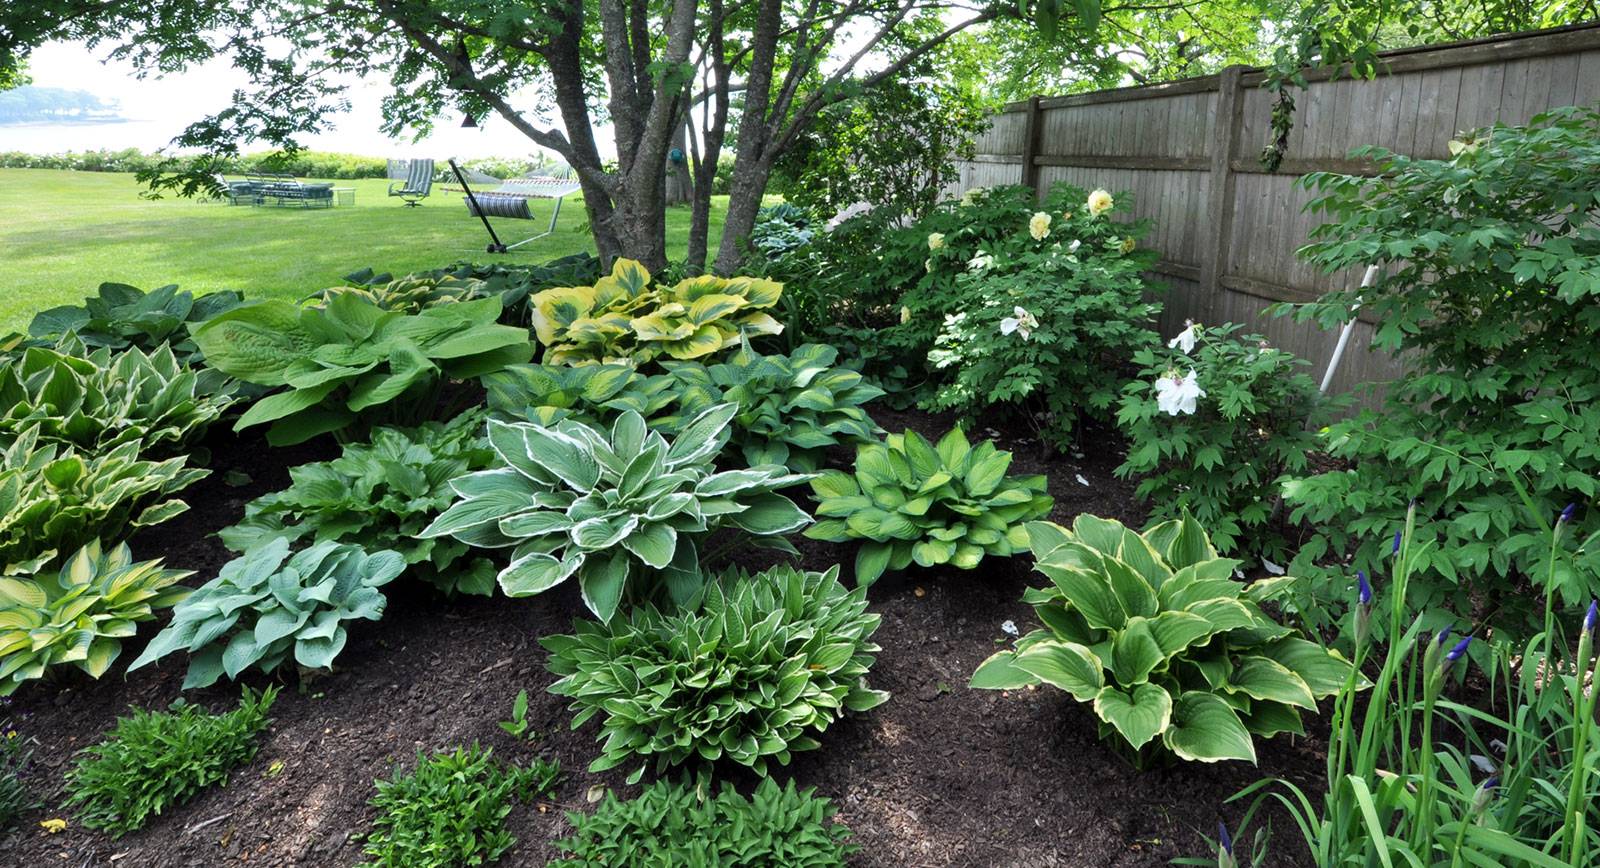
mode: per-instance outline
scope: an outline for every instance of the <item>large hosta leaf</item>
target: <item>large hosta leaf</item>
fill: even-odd
[[[1204,762],[1231,760],[1257,761],[1252,736],[1231,706],[1219,697],[1205,692],[1190,691],[1182,694],[1173,706],[1171,725],[1164,734],[1165,744],[1182,759]]]
[[[1013,667],[1031,674],[1037,679],[1066,691],[1080,701],[1086,702],[1095,700],[1104,686],[1103,665],[1099,658],[1089,649],[1073,643],[1044,641],[1016,653]]]
[[[1114,727],[1133,748],[1137,749],[1168,729],[1173,711],[1173,701],[1167,691],[1157,685],[1144,683],[1128,691],[1112,686],[1105,686],[1093,699],[1096,714]]]

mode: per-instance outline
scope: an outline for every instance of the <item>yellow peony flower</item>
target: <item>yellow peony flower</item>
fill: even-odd
[[[929,250],[939,250],[945,246],[945,235],[942,233],[935,232],[928,235],[927,242]]]
[[[1052,219],[1049,213],[1040,211],[1033,214],[1028,223],[1029,232],[1034,241],[1042,240],[1049,235],[1049,229]]]
[[[1091,216],[1098,216],[1114,208],[1114,200],[1110,193],[1103,189],[1097,189],[1090,194],[1087,200],[1086,206]]]
[[[1120,245],[1120,252],[1123,254],[1127,254],[1133,252],[1136,247],[1136,241],[1130,236],[1123,239]]]

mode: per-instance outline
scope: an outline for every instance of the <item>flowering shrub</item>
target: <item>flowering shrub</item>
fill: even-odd
[[[1274,510],[1279,474],[1304,472],[1318,439],[1311,427],[1325,417],[1315,383],[1301,369],[1308,363],[1287,352],[1272,348],[1257,335],[1237,336],[1237,324],[1208,327],[1192,324],[1164,347],[1142,349],[1134,358],[1144,373],[1124,388],[1116,418],[1130,445],[1126,461],[1116,470],[1119,477],[1140,477],[1135,494],[1151,503],[1152,519],[1178,518],[1186,511],[1212,530],[1212,539],[1221,552],[1245,551],[1282,560],[1288,544],[1280,531],[1267,532]]]
[[[1374,573],[1390,549],[1389,531],[1401,524],[1409,502],[1417,502],[1417,540],[1435,543],[1412,582],[1412,608],[1447,607],[1515,635],[1538,619],[1526,577],[1546,574],[1550,519],[1569,503],[1592,504],[1600,488],[1600,221],[1593,206],[1600,194],[1600,111],[1570,108],[1542,115],[1525,127],[1495,127],[1457,145],[1449,160],[1418,160],[1373,149],[1383,173],[1370,179],[1317,173],[1304,182],[1322,194],[1313,206],[1330,217],[1303,253],[1328,270],[1378,263],[1384,274],[1372,287],[1331,292],[1297,313],[1330,328],[1344,322],[1355,303],[1378,320],[1373,346],[1399,352],[1408,374],[1390,385],[1383,410],[1337,423],[1326,432],[1327,449],[1348,468],[1293,479],[1284,490],[1294,518],[1315,524],[1320,533],[1301,550],[1294,569],[1320,578],[1301,589],[1296,602],[1308,620],[1321,621],[1328,601],[1344,593],[1341,575],[1359,568]],[[1600,546],[1577,546],[1600,528],[1600,511],[1578,509],[1553,572],[1563,606],[1576,609],[1600,592]],[[1354,561],[1335,572],[1314,567],[1334,559]]]

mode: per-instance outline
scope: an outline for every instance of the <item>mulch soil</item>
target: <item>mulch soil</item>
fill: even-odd
[[[468,598],[447,603],[402,579],[388,587],[389,607],[381,623],[358,622],[333,674],[305,682],[288,674],[257,758],[230,779],[119,840],[85,829],[61,809],[63,777],[79,750],[96,741],[131,707],[163,708],[179,697],[185,663],[179,655],[125,677],[119,667],[98,682],[72,678],[24,687],[0,716],[37,745],[28,783],[47,802],[0,838],[0,866],[351,866],[361,862],[361,837],[371,828],[373,781],[414,764],[416,755],[479,741],[507,761],[556,757],[567,773],[550,802],[515,808],[508,822],[519,843],[498,864],[540,866],[557,853],[552,843],[569,833],[565,811],[587,809],[597,784],[630,796],[623,769],[598,775],[584,771],[597,752],[595,721],[573,731],[565,701],[544,691],[552,682],[538,637],[567,631],[584,610],[573,582],[532,600]],[[861,849],[851,864],[877,866],[1159,866],[1178,856],[1202,856],[1220,817],[1236,823],[1243,806],[1223,804],[1233,793],[1265,776],[1282,776],[1315,789],[1326,756],[1322,740],[1281,737],[1259,745],[1260,763],[1180,764],[1137,772],[1098,736],[1093,712],[1056,689],[986,692],[965,686],[974,668],[1008,639],[1001,625],[1009,619],[1024,633],[1037,623],[1020,597],[1026,585],[1042,581],[1025,557],[986,559],[976,570],[916,570],[883,578],[871,591],[872,609],[883,616],[871,686],[893,693],[885,706],[840,720],[821,735],[822,747],[775,771],[832,798]],[[219,425],[210,438],[212,474],[185,494],[192,511],[131,541],[136,555],[194,571],[193,585],[211,578],[230,556],[212,534],[239,519],[248,499],[288,484],[287,467],[334,456],[332,444],[278,450]],[[1012,432],[977,432],[1016,452],[1012,473],[1048,473],[1058,523],[1085,511],[1137,524],[1144,516],[1128,485],[1112,476],[1121,456],[1111,435],[1084,434],[1084,453],[1048,454],[1038,442]],[[874,412],[888,430],[912,428],[937,438],[951,421],[928,413]],[[518,689],[528,689],[535,742],[515,739],[500,729]],[[850,548],[799,539],[805,567],[854,562]],[[1279,816],[1271,865],[1306,865],[1287,818]],[[238,702],[236,685],[189,692],[187,698],[221,710]],[[147,624],[124,648],[120,666],[133,658],[159,625]],[[69,820],[66,831],[48,835],[38,823],[54,816]],[[747,787],[751,778],[739,768],[720,770]],[[245,680],[257,689],[270,682],[257,672]]]

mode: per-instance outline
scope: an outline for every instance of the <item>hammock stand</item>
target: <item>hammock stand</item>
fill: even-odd
[[[580,189],[580,184],[575,180],[549,177],[514,179],[502,182],[495,190],[477,192],[473,191],[461,169],[453,159],[448,161],[460,188],[446,187],[446,191],[464,193],[464,200],[470,215],[480,218],[492,241],[485,249],[490,253],[505,253],[515,248],[547,236],[554,232],[564,197]],[[553,199],[554,203],[548,226],[544,231],[509,245],[502,242],[488,218],[492,216],[501,218],[530,220],[535,218],[529,204],[531,199]]]

